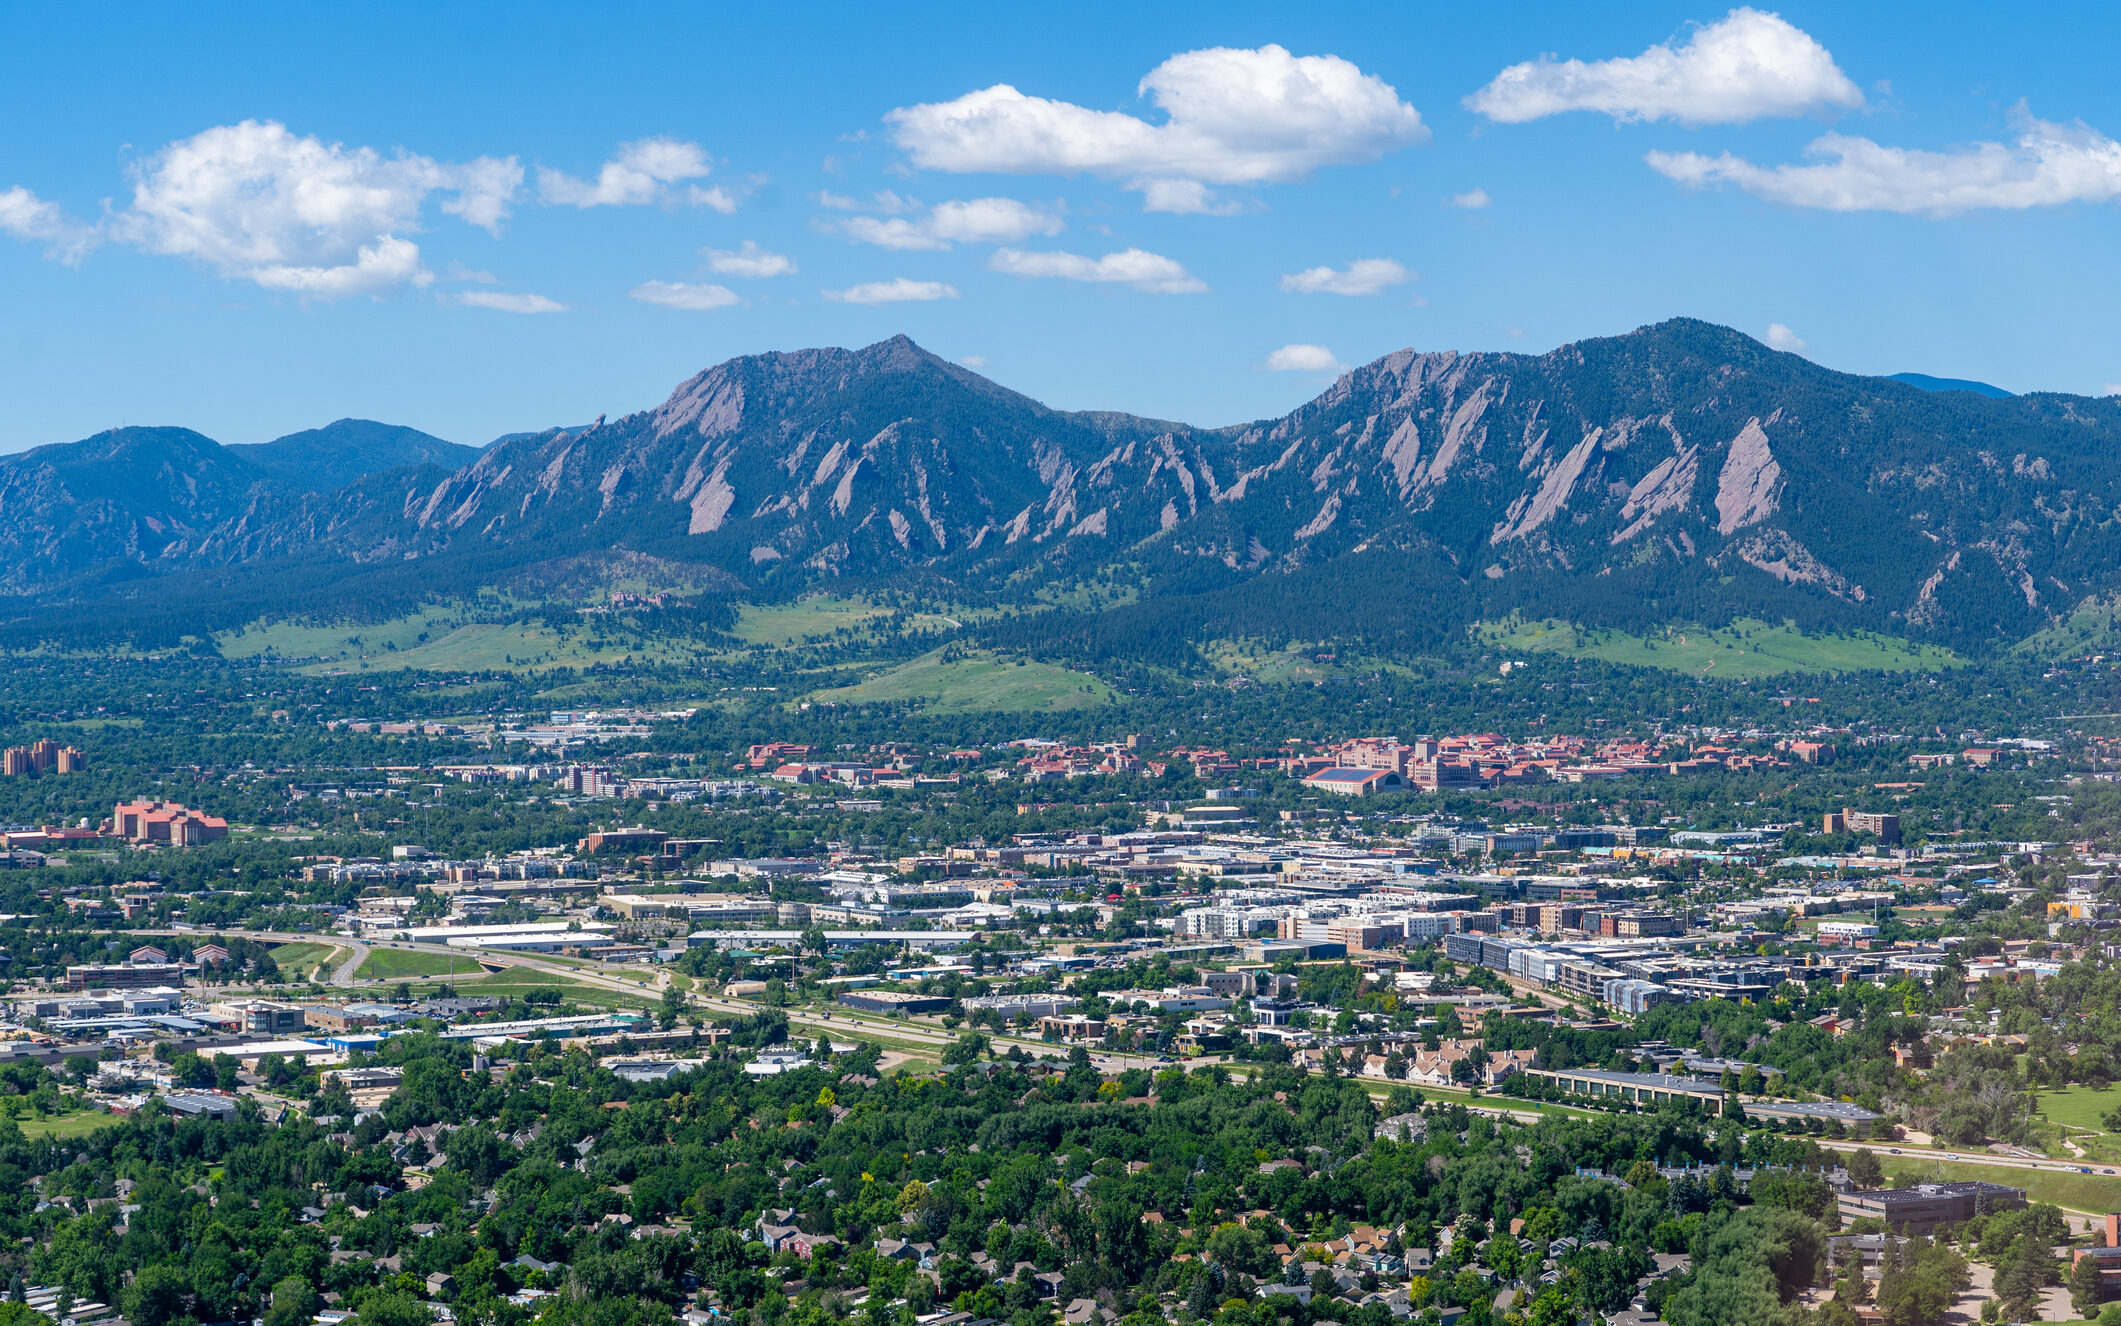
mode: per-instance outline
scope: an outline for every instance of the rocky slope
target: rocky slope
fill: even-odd
[[[1102,572],[1149,585],[1224,584],[1396,555],[1428,581],[1406,586],[1402,612],[1448,590],[1463,611],[1569,610],[1651,585],[1703,612],[1814,610],[1837,620],[1976,640],[2025,634],[2121,579],[2114,513],[2121,500],[2121,403],[2048,394],[1999,399],[1836,373],[1710,324],[1680,320],[1533,355],[1399,352],[1352,371],[1287,417],[1216,431],[1124,415],[1055,412],[896,338],[861,350],[815,350],[738,358],[690,378],[657,408],[591,426],[502,439],[457,469],[451,452],[389,452],[423,464],[368,474],[327,497],[260,490],[257,464],[181,430],[125,430],[80,444],[106,460],[66,460],[58,447],[0,463],[0,511],[8,512],[9,589],[43,591],[121,567],[234,566],[267,578],[288,568],[430,560],[490,577],[528,564],[613,551],[679,561],[761,589],[849,577],[939,578],[966,592],[1009,594]],[[99,491],[81,465],[127,479]]]

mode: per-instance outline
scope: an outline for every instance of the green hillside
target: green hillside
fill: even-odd
[[[1748,680],[1792,674],[1858,671],[1928,671],[1964,665],[1965,661],[1950,650],[1868,633],[1804,633],[1789,626],[1742,619],[1721,630],[1676,625],[1659,632],[1635,635],[1550,621],[1484,624],[1475,630],[1476,640],[1498,651],[1558,654],[1723,679]]]
[[[1003,659],[980,652],[948,657],[953,651],[936,650],[852,685],[818,692],[808,697],[811,701],[850,704],[910,701],[934,712],[1050,712],[1086,709],[1112,703],[1117,699],[1109,686],[1090,674],[1032,661]]]

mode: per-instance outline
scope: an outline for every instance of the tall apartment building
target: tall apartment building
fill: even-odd
[[[1900,824],[1897,814],[1848,811],[1846,815],[1849,829],[1859,833],[1869,833],[1876,836],[1884,843],[1897,843],[1901,841]]]
[[[47,737],[30,744],[8,748],[0,754],[0,775],[13,777],[53,772],[65,773],[76,772],[86,767],[86,757],[73,746],[62,747]]]

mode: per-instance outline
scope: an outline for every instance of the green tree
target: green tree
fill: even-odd
[[[2102,1292],[2101,1277],[2097,1260],[2090,1257],[2078,1257],[2071,1268],[2068,1283],[2073,1308],[2081,1315],[2089,1319],[2099,1315]]]
[[[188,1274],[178,1266],[162,1263],[142,1267],[126,1290],[121,1301],[131,1326],[163,1326],[182,1314],[190,1286]]]
[[[303,1326],[318,1310],[321,1301],[315,1289],[305,1278],[289,1276],[272,1285],[270,1296],[270,1306],[264,1317],[265,1326]]]
[[[1882,1164],[1874,1152],[1867,1148],[1859,1148],[1847,1157],[1846,1166],[1851,1181],[1859,1188],[1872,1189],[1882,1187],[1885,1180],[1885,1172]]]

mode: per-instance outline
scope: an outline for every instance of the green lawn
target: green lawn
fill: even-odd
[[[321,943],[295,942],[275,946],[270,951],[275,963],[290,976],[305,974],[319,967],[327,968],[324,973],[327,977],[344,951],[337,945]]]
[[[512,999],[540,989],[558,990],[564,999],[572,1002],[617,1007],[647,1008],[660,1005],[660,992],[616,990],[521,968],[512,968],[492,976],[447,981],[461,996],[493,996]],[[413,985],[415,994],[430,995],[445,982],[431,980]]]
[[[122,1122],[122,1117],[114,1114],[94,1111],[83,1112],[40,1119],[24,1116],[15,1122],[28,1137],[77,1138]]]
[[[2121,1107],[2121,1087],[2111,1087],[2104,1091],[2095,1091],[2083,1086],[2074,1086],[2064,1090],[2042,1092],[2039,1097],[2040,1112],[2052,1122],[2085,1129],[2108,1131],[2100,1116]]]
[[[1965,661],[1948,650],[1867,633],[1806,636],[1791,627],[1743,619],[1727,628],[1709,630],[1683,625],[1641,636],[1553,621],[1486,624],[1477,629],[1481,641],[1501,651],[1560,654],[1710,677],[1749,680],[1798,673],[1879,670],[1931,671],[1963,665]]]
[[[936,713],[1072,711],[1099,707],[1117,699],[1109,687],[1095,676],[1042,663],[1005,661],[984,653],[970,653],[948,662],[939,649],[854,685],[815,692],[810,701],[850,704],[881,702],[918,702],[923,708]]]
[[[1879,1157],[1888,1176],[1910,1174],[1922,1181],[1953,1181],[1980,1180],[2024,1188],[2032,1201],[2050,1203],[2075,1210],[2100,1213],[2121,1209],[2121,1176],[2087,1175],[2046,1170],[2009,1169],[1997,1166],[1936,1161],[1910,1156],[1895,1156],[1880,1153]]]
[[[447,955],[427,952],[376,947],[355,974],[358,979],[390,980],[460,974],[475,978],[479,977],[483,970],[471,955]]]

